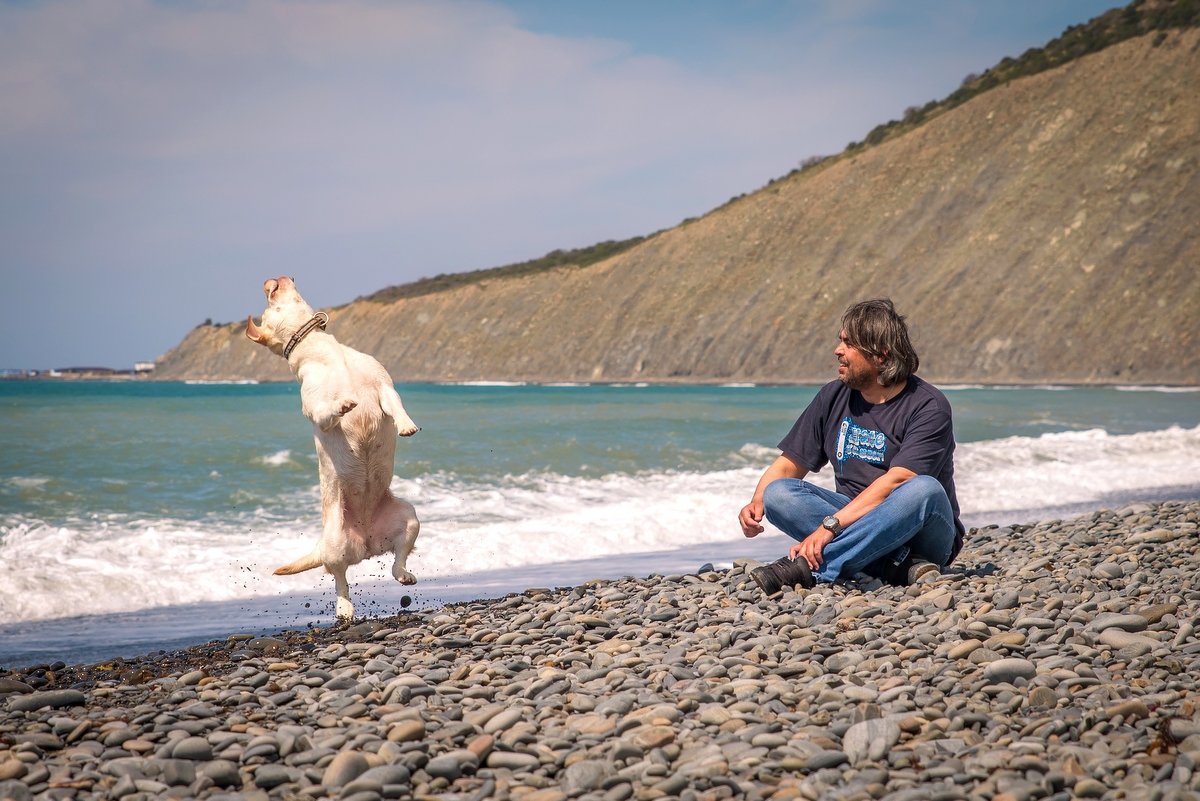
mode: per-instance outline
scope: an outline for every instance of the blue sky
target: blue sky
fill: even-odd
[[[234,321],[262,311],[261,281],[291,274],[313,306],[329,306],[425,276],[484,268],[670,227],[789,172],[809,156],[836,153],[876,125],[953,91],[965,76],[1042,43],[1118,4],[1093,0],[745,0],[657,0],[458,2],[187,0],[0,0],[0,281],[4,299],[0,367],[129,366],[162,355],[201,321]]]

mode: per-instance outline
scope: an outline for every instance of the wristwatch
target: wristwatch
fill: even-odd
[[[837,517],[833,515],[829,515],[822,520],[822,527],[831,532],[835,537],[841,533],[844,529]]]

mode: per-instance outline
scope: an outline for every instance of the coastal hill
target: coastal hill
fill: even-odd
[[[890,295],[911,322],[925,377],[942,382],[1029,383],[1200,384],[1200,29],[1189,27],[1147,32],[1032,74],[989,85],[959,103],[910,110],[905,120],[881,127],[845,152],[809,165],[696,219],[648,236],[529,269],[505,269],[425,280],[330,310],[330,329],[341,341],[378,357],[398,382],[433,380],[822,382],[831,378],[838,321],[845,306],[864,297]],[[242,323],[198,326],[156,363],[158,378],[289,380],[285,362],[245,339]],[[987,85],[992,70],[963,84]]]

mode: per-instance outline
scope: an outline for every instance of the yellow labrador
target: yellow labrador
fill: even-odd
[[[285,358],[301,385],[302,412],[314,425],[322,501],[322,536],[311,553],[275,570],[276,575],[287,575],[323,566],[335,579],[337,597],[336,612],[339,619],[354,617],[345,570],[351,565],[390,552],[395,554],[392,576],[405,585],[417,580],[405,567],[419,531],[419,522],[413,506],[391,494],[396,436],[411,436],[419,430],[409,417],[386,369],[374,358],[346,346],[324,331],[328,316],[313,311],[287,276],[264,281],[268,305],[258,325],[248,316],[246,336]]]

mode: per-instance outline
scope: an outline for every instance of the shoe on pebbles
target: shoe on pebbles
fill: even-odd
[[[814,588],[816,581],[806,561],[802,559],[793,560],[789,557],[785,556],[770,564],[757,567],[750,571],[750,575],[768,597],[777,594],[785,587],[790,588],[798,585],[807,589]]]

